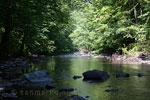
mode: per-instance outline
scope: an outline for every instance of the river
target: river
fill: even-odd
[[[137,73],[141,73],[148,74],[150,73],[150,66],[148,65],[144,65],[124,64],[113,64],[109,61],[105,59],[90,57],[91,56],[71,55],[61,55],[63,56],[48,57],[44,58],[47,60],[45,62],[36,64],[41,67],[39,69],[45,70],[45,71],[50,73],[51,77],[55,78],[53,79],[55,80],[51,83],[61,88],[75,88],[76,90],[72,92],[68,93],[58,93],[57,90],[48,90],[44,89],[42,94],[39,95],[27,93],[22,94],[23,98],[25,98],[25,100],[64,100],[68,94],[75,94],[79,95],[83,97],[89,96],[88,100],[149,100],[150,88],[150,78],[149,76],[137,77]],[[94,83],[84,82],[82,78],[75,80],[71,77],[75,75],[82,76],[82,73],[89,70],[93,70],[94,69],[101,70],[107,72],[110,76],[110,78],[104,82],[98,82]],[[128,78],[117,78],[113,75],[117,73],[129,73],[131,76]],[[107,89],[116,89],[120,90],[116,92],[108,92],[104,91]],[[35,70],[39,70],[37,69],[28,69],[28,72]],[[27,90],[30,91],[32,90]]]

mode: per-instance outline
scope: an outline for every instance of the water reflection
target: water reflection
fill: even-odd
[[[150,77],[144,77],[138,78],[140,77],[134,76],[139,72],[147,74],[150,73],[150,66],[146,65],[134,65],[128,64],[124,65],[120,64],[112,64],[104,59],[82,56],[63,56],[59,57],[49,57],[47,61],[46,62],[42,64],[37,64],[42,67],[39,68],[42,69],[50,73],[54,80],[56,80],[52,83],[56,85],[60,88],[73,88],[77,89],[73,92],[69,94],[76,94],[80,95],[84,97],[86,96],[90,96],[91,97],[87,100],[149,100],[150,86],[149,81],[150,83]],[[72,76],[77,75],[81,76],[83,72],[90,70],[94,70],[92,69],[96,69],[108,72],[109,75],[111,76],[107,81],[98,83],[89,83],[85,82],[80,79],[75,80],[70,78],[62,79],[57,79],[58,77],[67,76]],[[32,100],[36,99],[37,100],[63,100],[68,94],[63,94],[65,95],[57,96],[56,95],[50,96],[50,95],[38,97],[34,96],[26,96],[27,99]],[[118,79],[113,75],[117,73],[130,73],[132,77]],[[119,91],[117,92],[105,92],[105,89],[119,89]],[[105,87],[109,85],[111,87]]]

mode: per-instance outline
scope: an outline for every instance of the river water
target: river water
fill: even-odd
[[[49,90],[43,89],[45,90],[40,90],[44,94],[36,94],[24,93],[23,98],[25,98],[25,100],[63,100],[70,94],[75,94],[79,95],[83,97],[89,96],[90,97],[86,100],[150,100],[150,76],[136,77],[137,73],[139,73],[150,74],[150,66],[148,65],[143,65],[123,64],[113,64],[105,59],[90,57],[91,56],[71,55],[61,55],[63,56],[50,57],[46,57],[46,61],[42,63],[36,64],[41,67],[39,69],[45,70],[45,71],[50,73],[51,77],[55,78],[53,79],[55,80],[51,83],[61,88],[75,88],[76,90],[72,92],[68,93],[59,93],[56,88],[56,90]],[[75,80],[71,78],[71,77],[75,75],[82,76],[82,73],[89,70],[93,70],[94,69],[101,70],[107,72],[110,76],[110,78],[104,82],[98,82],[94,83],[84,82],[82,78]],[[121,79],[116,78],[114,74],[116,74],[117,73],[129,73],[131,76],[128,78],[119,78]],[[104,91],[107,89],[116,89],[120,90],[116,92],[108,92]],[[36,69],[31,69],[27,71],[39,70],[37,69],[37,67]],[[30,91],[32,90],[27,90]]]

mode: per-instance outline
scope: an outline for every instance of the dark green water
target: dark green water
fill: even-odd
[[[27,100],[64,100],[68,94],[77,94],[84,97],[86,96],[90,96],[91,97],[87,99],[90,100],[150,100],[150,77],[148,76],[143,77],[139,78],[140,77],[134,76],[138,73],[150,74],[150,66],[148,65],[130,65],[112,64],[106,60],[98,58],[91,57],[73,56],[61,56],[59,57],[48,57],[45,63],[38,64],[41,68],[39,69],[42,69],[50,73],[51,77],[55,78],[53,79],[55,80],[51,83],[61,88],[73,88],[77,89],[73,92],[69,93],[58,93],[57,90],[53,90],[49,91],[52,93],[47,92],[50,90],[40,90],[43,91],[43,95],[35,95],[27,94],[23,97]],[[92,70],[95,69],[101,70],[107,72],[111,76],[107,81],[103,82],[94,83],[90,83],[82,81],[82,78],[80,79],[75,80],[71,78],[60,79],[60,77],[65,76],[69,77],[72,76],[77,75],[82,76],[82,73],[89,70]],[[118,79],[113,75],[117,73],[130,73],[132,77],[126,78],[122,78]],[[117,92],[105,92],[106,89],[119,89],[119,91]],[[112,87],[106,87],[110,85]]]

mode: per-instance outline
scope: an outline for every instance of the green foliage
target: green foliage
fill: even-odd
[[[1,52],[0,55],[7,51],[6,55],[29,54],[47,54],[58,53],[71,52],[77,49],[83,49],[92,50],[93,54],[106,53],[112,53],[118,51],[122,51],[126,55],[129,51],[133,52],[135,51],[140,52],[150,52],[150,17],[150,4],[149,0],[45,0],[8,0],[1,0],[0,3],[0,39],[0,48]]]
[[[6,0],[1,0],[0,3],[0,13],[1,11],[0,20],[0,41],[2,36],[3,37],[7,36],[6,38],[8,41],[7,46],[4,44],[6,44],[4,40],[1,42],[0,47],[1,53],[5,52],[6,50],[4,49],[9,49],[9,50],[6,55],[10,55],[35,54],[50,54],[56,52],[69,52],[73,50],[72,43],[72,42],[68,37],[69,35],[72,31],[72,23],[68,22],[71,20],[69,15],[70,11],[69,5],[65,2],[63,2],[60,0],[37,0],[24,0],[10,0],[4,1]],[[7,19],[10,19],[9,22],[4,18],[8,18],[5,13],[7,12],[6,8],[9,8],[10,11],[9,16],[11,16]],[[8,33],[7,30],[9,29],[6,29],[5,24],[6,22],[10,24],[11,28],[10,28]],[[10,48],[4,48],[8,46]],[[11,5],[11,7],[8,6]]]
[[[72,39],[74,44],[77,48],[93,50],[93,53],[112,53],[118,51],[123,51],[123,53],[126,53],[131,50],[132,52],[137,51],[148,51],[149,49],[149,42],[150,44],[149,37],[150,30],[149,27],[150,23],[149,18],[149,14],[150,6],[149,8],[150,3],[146,0],[142,2],[141,0],[136,0],[138,1],[132,0],[119,0],[121,1],[111,0],[104,1],[99,0],[95,0],[91,2],[93,3],[87,5],[81,10],[76,11],[72,13],[72,17],[74,18],[76,28],[70,36]],[[143,49],[140,48],[145,48]]]

